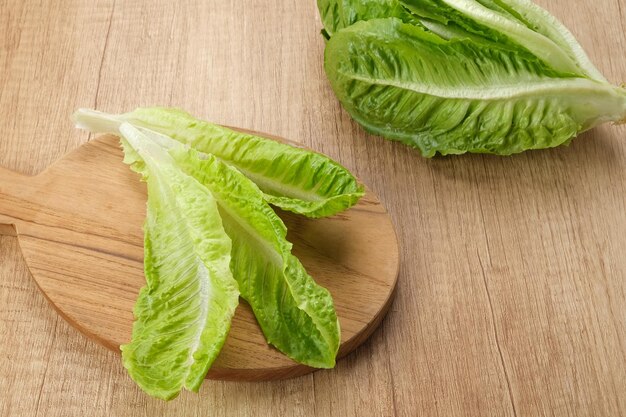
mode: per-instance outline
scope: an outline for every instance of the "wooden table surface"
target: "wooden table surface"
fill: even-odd
[[[396,225],[402,250],[399,290],[391,312],[372,339],[332,369],[295,379],[268,383],[205,382],[198,395],[185,393],[169,404],[150,398],[139,391],[127,376],[118,357],[75,331],[51,309],[29,276],[14,237],[0,237],[0,416],[156,416],[161,415],[274,416],[613,416],[626,415],[626,127],[604,126],[577,139],[571,146],[505,158],[474,155],[426,160],[409,148],[365,134],[340,107],[323,75],[321,24],[313,0],[182,1],[68,1],[0,0],[0,165],[26,173],[36,173],[68,151],[87,141],[90,136],[73,128],[68,116],[79,106],[116,112],[153,104],[180,106],[211,121],[268,132],[302,142],[341,161],[382,197]],[[626,81],[626,7],[617,0],[541,0],[544,5],[572,29],[599,68],[615,83]]]

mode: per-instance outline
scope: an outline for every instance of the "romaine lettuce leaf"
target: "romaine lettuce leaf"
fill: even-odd
[[[314,152],[253,135],[237,132],[227,128],[196,119],[187,113],[177,109],[152,107],[154,108],[141,108],[129,113],[118,115],[113,115],[80,108],[73,117],[78,126],[94,132],[118,134],[119,124],[125,121],[167,136],[188,145],[205,154],[210,153],[237,169],[256,184],[263,191],[265,200],[283,209],[314,218],[333,215],[354,205],[364,194],[364,189],[350,172],[338,163],[323,155]]]
[[[197,391],[209,368],[219,353],[226,339],[238,301],[238,287],[230,270],[231,254],[231,241],[224,230],[215,199],[203,185],[176,166],[173,159],[167,152],[129,124],[122,124],[120,128],[126,155],[126,162],[143,175],[148,187],[147,217],[145,223],[145,247],[144,262],[146,285],[140,292],[134,310],[135,320],[130,343],[121,347],[124,365],[135,382],[150,395],[167,400],[174,398],[182,388]]]
[[[318,8],[326,36],[329,37],[339,30],[362,20],[369,20],[378,18],[393,17],[399,18],[407,23],[419,24],[419,20],[415,17],[403,6],[399,0],[317,0]]]
[[[582,51],[571,35],[559,24],[562,29],[550,28],[545,17],[539,19],[541,9],[536,6],[526,8],[532,11],[536,23],[541,22],[540,26],[530,27],[517,19],[513,9],[504,2],[465,0],[400,0],[403,5],[416,15],[439,20],[443,23],[454,22],[469,32],[480,35],[508,46],[513,50],[521,51],[526,50],[558,72],[580,75],[594,78],[600,74],[587,59],[581,66],[583,58],[579,53],[572,50],[572,46],[576,45],[578,50]],[[563,37],[566,31],[569,36],[566,42]],[[550,24],[557,24],[556,19],[552,18]],[[565,44],[569,49],[562,49]],[[547,12],[543,11],[548,16]]]
[[[480,39],[484,43],[491,43],[492,47],[516,51],[527,58],[535,56],[546,65],[558,72],[588,77],[601,81],[607,81],[591,62],[573,36],[560,22],[546,11],[528,0],[369,0],[365,2],[357,0],[318,0],[318,7],[326,33],[330,35],[359,21],[390,17],[396,17],[407,23],[419,26],[423,26],[447,39],[462,38]]]
[[[263,193],[255,184],[237,170],[210,154],[203,154],[174,147],[169,151],[183,171],[199,180],[208,188],[217,201],[224,226],[233,243],[231,267],[234,277],[238,282],[242,297],[250,304],[268,342],[293,359],[310,366],[322,368],[333,368],[340,341],[340,330],[331,295],[327,290],[317,285],[296,257],[291,254],[292,245],[286,239],[286,227],[264,199]]]
[[[605,121],[623,121],[626,117],[626,90],[595,80],[558,74],[536,59],[528,59],[514,52],[467,39],[446,40],[415,25],[406,24],[395,18],[360,21],[334,34],[325,47],[325,69],[334,91],[348,112],[369,131],[419,148],[425,156],[471,152],[510,154],[529,149],[547,148],[566,143],[579,133]]]
[[[529,0],[477,0],[482,4],[492,10],[500,13],[506,16],[511,20],[516,20],[530,29],[550,39],[568,55],[577,65],[583,74],[589,77],[597,80],[606,82],[605,78],[590,60],[581,46],[576,40],[570,31],[557,19],[544,9],[535,4]]]

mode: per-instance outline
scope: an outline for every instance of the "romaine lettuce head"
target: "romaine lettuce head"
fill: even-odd
[[[327,44],[325,54],[325,69],[333,89],[347,111],[368,131],[418,148],[424,156],[430,157],[436,154],[458,154],[468,152],[491,153],[506,155],[526,150],[554,147],[568,142],[579,133],[604,122],[623,120],[626,116],[626,91],[598,80],[561,73],[538,59],[530,59],[506,48],[494,48],[492,44],[473,39],[446,39],[419,26],[408,24],[396,18],[386,18],[359,22],[334,34]]]

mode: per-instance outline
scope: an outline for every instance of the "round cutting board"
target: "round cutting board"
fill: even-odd
[[[133,318],[132,310],[139,290],[145,283],[143,272],[143,237],[142,226],[145,215],[146,195],[145,184],[123,163],[118,138],[111,136],[103,136],[80,147],[37,176],[27,177],[0,168],[0,233],[17,234],[24,258],[38,286],[61,315],[83,333],[115,351],[130,340]],[[380,323],[390,305],[396,284],[399,254],[396,236],[388,214],[375,195],[370,191],[353,209],[329,218],[312,220],[285,212],[278,212],[289,229],[288,238],[294,245],[293,251],[316,281],[330,291],[334,299],[342,334],[339,357],[346,355],[364,341]],[[302,375],[314,369],[294,362],[267,344],[249,306],[242,300],[237,310],[225,346],[209,372],[208,378],[242,380],[269,380]]]

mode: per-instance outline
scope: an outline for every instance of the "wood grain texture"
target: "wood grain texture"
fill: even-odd
[[[73,151],[36,176],[25,176],[0,168],[0,224],[13,227],[8,234],[17,237],[22,254],[32,276],[45,296],[63,317],[81,332],[112,350],[119,352],[119,346],[130,342],[133,322],[133,307],[139,291],[145,284],[143,265],[144,224],[147,197],[145,183],[122,162],[123,156],[118,137],[101,136]],[[333,298],[341,328],[341,343],[338,356],[342,358],[364,342],[378,326],[389,309],[397,282],[399,255],[396,234],[387,212],[370,190],[351,210],[327,218],[313,220],[285,212],[279,212],[288,229],[288,239],[294,245],[293,252],[318,283],[329,290]],[[279,379],[303,375],[315,369],[294,362],[268,344],[248,304],[242,302],[236,311],[225,345],[208,373],[208,378],[247,381]]]
[[[309,416],[626,416],[626,201],[626,127],[605,126],[581,136],[568,147],[503,158],[476,155],[425,160],[411,149],[363,133],[339,106],[323,74],[321,27],[313,1],[282,0],[214,1],[76,1],[48,2],[0,0],[0,165],[32,175],[88,138],[84,133],[73,131],[67,117],[80,105],[115,112],[152,104],[177,105],[214,122],[259,130],[294,139],[338,159],[372,187],[388,209],[398,229],[402,252],[398,293],[389,315],[371,339],[334,369],[284,381],[260,383],[205,382],[199,395],[186,394],[167,404],[143,396],[123,372],[118,357],[78,334],[51,310],[30,279],[14,237],[0,237],[0,415],[51,416],[146,416],[169,415],[261,416],[272,415]],[[538,0],[572,30],[602,72],[616,84],[626,80],[626,8],[621,0]]]

